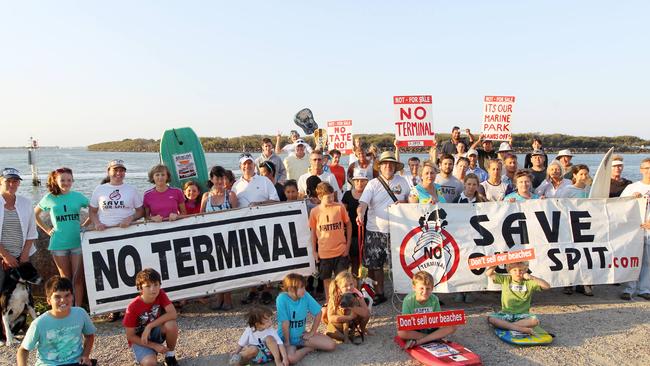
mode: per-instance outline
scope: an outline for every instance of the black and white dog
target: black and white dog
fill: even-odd
[[[2,318],[2,328],[0,331],[0,346],[4,342],[8,347],[18,341],[14,339],[14,334],[26,328],[27,323],[26,315],[28,314],[34,319],[36,319],[36,314],[34,308],[34,302],[31,290],[31,285],[37,285],[41,283],[42,279],[32,264],[28,262],[20,264],[18,268],[12,268],[6,271],[4,283],[0,297],[0,310]]]

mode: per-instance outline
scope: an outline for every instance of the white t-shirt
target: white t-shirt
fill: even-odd
[[[504,196],[505,197],[508,186],[505,182],[501,181],[501,183],[497,185],[490,184],[488,180],[483,181],[479,184],[483,188],[487,201],[503,201]]]
[[[284,344],[282,340],[279,336],[277,330],[274,329],[274,327],[270,327],[264,330],[260,331],[255,330],[251,327],[247,327],[244,331],[237,344],[242,347],[251,346],[258,346],[264,344],[264,340],[269,336],[273,336],[278,345]]]
[[[389,233],[389,222],[388,207],[394,203],[394,202],[378,178],[370,180],[363,192],[359,200],[360,202],[364,202],[368,205],[366,229],[370,231]],[[408,182],[401,175],[394,175],[392,179],[386,183],[399,201],[406,200],[410,191]]]
[[[335,176],[329,172],[324,171],[318,176],[322,182],[326,182],[330,184],[333,188],[335,193],[337,194],[338,202],[340,202],[342,198],[342,194],[338,186],[338,183]],[[300,176],[297,182],[298,187],[298,191],[303,194],[306,194],[307,185],[306,181],[312,174],[308,172]]]
[[[118,225],[125,219],[135,213],[135,209],[139,208],[143,206],[143,199],[133,186],[126,184],[116,186],[106,183],[95,188],[90,201],[90,206],[94,208],[98,208],[98,217],[100,222],[107,226],[114,226]]]
[[[266,177],[255,175],[251,178],[250,182],[241,177],[232,185],[232,190],[237,196],[239,207],[249,207],[251,203],[260,202],[271,200],[276,201],[280,201],[276,190],[271,180]]]
[[[291,155],[295,153],[296,144],[294,143],[290,144],[288,144],[283,147],[281,151],[282,152]],[[312,149],[310,145],[304,144],[306,153],[306,155],[310,154],[312,151]]]
[[[422,181],[421,177],[417,175],[415,177],[415,184],[413,183],[413,179],[414,177],[410,171],[403,171],[402,173],[402,177],[404,177],[408,183],[409,184],[409,188],[413,188],[416,185],[421,183]]]
[[[634,196],[635,193],[639,193],[647,199],[649,200],[646,206],[646,215],[645,220],[650,219],[650,184],[645,184],[641,181],[638,181],[629,185],[625,188],[621,194],[621,197],[629,197]],[[645,230],[645,236],[646,244],[650,243],[650,230]]]

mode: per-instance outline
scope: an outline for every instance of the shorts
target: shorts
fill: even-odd
[[[132,344],[131,346],[137,362],[139,363],[146,357],[150,355],[157,356],[157,352],[151,348],[142,346],[136,344]],[[165,340],[160,328],[161,327],[155,327],[151,332],[149,336],[149,341],[160,344],[162,344]]]
[[[263,344],[257,345],[258,351],[257,355],[250,361],[250,363],[255,364],[263,364],[268,363],[274,360],[274,358],[271,352],[266,345],[262,343]]]
[[[305,347],[305,343],[303,338],[301,337],[299,338],[290,340],[291,344],[290,345],[295,347],[298,349]],[[287,346],[285,343],[285,347]]]
[[[371,231],[366,231],[365,236],[365,240],[363,250],[363,264],[370,269],[383,269],[385,263],[390,260],[390,235],[391,234]]]
[[[337,257],[324,259],[320,259],[319,266],[319,272],[320,278],[325,279],[329,279],[341,272],[347,271],[350,265],[349,257],[345,256],[341,256]]]
[[[512,323],[523,319],[527,319],[529,318],[533,319],[537,319],[537,316],[533,314],[528,313],[522,314],[513,314],[501,312],[495,312],[497,313],[492,313],[487,316],[507,321]]]
[[[63,257],[73,255],[82,255],[82,249],[82,247],[75,248],[63,250],[50,250],[50,252],[52,256]]]

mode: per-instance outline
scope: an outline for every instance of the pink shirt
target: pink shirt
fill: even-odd
[[[155,187],[145,192],[143,202],[143,206],[149,210],[151,216],[161,215],[164,218],[168,218],[171,213],[180,213],[178,208],[181,203],[184,203],[185,199],[182,191],[178,188],[170,187],[164,192],[158,192]]]

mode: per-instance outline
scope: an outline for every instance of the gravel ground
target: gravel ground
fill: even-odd
[[[543,327],[557,337],[551,346],[525,348],[508,345],[496,338],[486,321],[486,315],[500,307],[499,293],[479,293],[472,304],[458,304],[453,299],[453,294],[443,294],[439,296],[445,304],[444,309],[464,308],[467,315],[467,324],[449,338],[462,344],[479,354],[485,365],[613,365],[648,365],[650,357],[650,302],[637,297],[628,303],[618,298],[620,287],[608,285],[594,287],[596,296],[590,298],[580,294],[564,295],[559,288],[536,294],[534,299],[532,312],[539,314]],[[180,340],[176,353],[182,365],[227,365],[229,351],[233,350],[245,324],[243,317],[247,307],[240,307],[228,313],[213,313],[204,305],[196,303],[185,307],[179,320]],[[418,365],[393,343],[395,332],[394,318],[401,305],[394,297],[394,305],[386,303],[374,308],[369,328],[373,333],[362,346],[348,344],[340,345],[333,353],[313,353],[302,361],[303,365]],[[133,365],[133,359],[119,323],[96,321],[98,331],[92,357],[99,359],[99,365]],[[15,348],[0,347],[0,365],[15,365]],[[33,363],[35,357],[32,353],[30,358]]]

